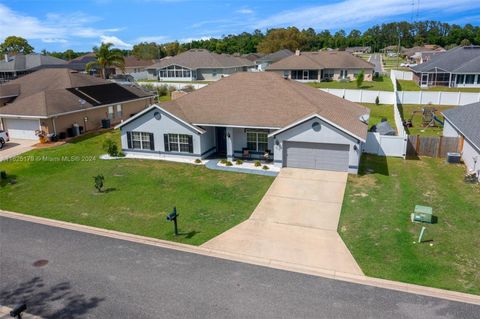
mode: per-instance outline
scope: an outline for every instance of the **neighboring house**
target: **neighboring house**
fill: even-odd
[[[254,62],[259,59],[266,55],[262,53],[247,53],[249,54],[245,54],[241,55],[241,57],[250,61]]]
[[[164,81],[215,81],[238,72],[244,72],[255,67],[253,62],[244,58],[226,54],[217,54],[204,49],[192,49],[176,56],[164,58],[153,65],[147,68],[150,79],[156,79]]]
[[[353,47],[349,47],[345,48],[345,51],[354,54],[367,54],[371,52],[371,47],[369,46],[355,46]]]
[[[364,70],[364,81],[370,81],[373,79],[374,69],[374,65],[345,51],[328,51],[306,52],[300,52],[298,49],[295,54],[270,65],[267,67],[266,71],[274,71],[289,79],[313,82],[311,81],[344,80],[353,81],[357,74]]]
[[[52,56],[37,54],[18,54],[14,56],[8,56],[6,53],[3,60],[0,60],[0,83],[3,80],[11,80],[23,75],[30,73],[43,68],[60,67],[65,67],[66,61],[57,58]]]
[[[78,57],[67,62],[67,67],[70,69],[85,73],[87,73],[94,76],[101,77],[101,69],[91,68],[88,73],[86,70],[86,65],[91,62],[95,62],[96,58],[95,53],[88,53],[86,54]],[[106,69],[107,77],[108,77],[113,74],[115,74],[115,68],[108,68]]]
[[[407,48],[402,50],[402,55],[406,57],[409,62],[417,64],[425,63],[429,61],[435,54],[441,53],[447,51],[440,46],[436,45],[425,45],[423,46],[416,46],[411,48]]]
[[[438,86],[459,87],[476,87],[480,88],[480,46],[465,46],[463,47],[457,47],[442,53],[432,56],[428,62],[420,64],[411,68],[414,74],[414,80],[422,87]]]
[[[117,126],[121,129],[122,150],[127,154],[139,154],[159,159],[168,158],[204,158],[214,155],[232,160],[236,158],[245,158],[262,159],[267,155],[277,166],[330,170],[357,173],[360,158],[367,134],[368,124],[360,120],[371,111],[367,108],[295,81],[287,80],[272,72],[240,72],[169,102],[154,105]]]
[[[74,124],[81,126],[83,131],[101,128],[101,120],[109,118],[114,124],[124,120],[144,109],[153,103],[153,96],[134,86],[123,86],[95,77],[64,68],[56,69],[43,69],[16,79],[0,86],[0,100],[4,99],[4,103],[0,104],[0,125],[3,129],[8,131],[11,138],[37,140],[39,131],[49,134],[54,133],[59,134],[68,133]]]
[[[291,51],[287,49],[283,49],[270,54],[264,56],[256,60],[257,69],[260,71],[265,71],[268,66],[285,58],[293,55],[294,53]]]
[[[124,58],[125,64],[125,68],[126,69],[122,70],[118,68],[115,69],[116,74],[123,74],[121,73],[128,74],[144,72],[146,68],[151,66],[157,61],[153,60],[147,60],[139,59],[134,56],[127,56]]]
[[[463,160],[469,172],[475,172],[480,180],[480,102],[465,105],[444,111],[442,113],[445,119],[443,132],[443,136],[450,137],[460,137],[460,148]]]
[[[414,63],[417,64],[425,63],[431,60],[431,58],[435,55],[442,53],[446,51],[423,51],[421,52],[417,52],[413,55],[409,57],[409,60]]]

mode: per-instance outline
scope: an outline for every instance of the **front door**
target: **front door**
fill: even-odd
[[[226,144],[226,128],[224,127],[216,127],[216,142],[217,140],[216,146],[218,155],[226,156],[227,147]]]

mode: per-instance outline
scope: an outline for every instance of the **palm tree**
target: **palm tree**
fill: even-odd
[[[102,78],[106,79],[108,76],[106,72],[107,68],[114,67],[118,67],[123,71],[125,68],[125,64],[124,57],[121,51],[117,49],[109,49],[114,45],[111,43],[103,43],[98,47],[94,47],[93,49],[96,59],[97,60],[87,63],[86,68],[87,73],[92,68],[100,68],[101,72]]]

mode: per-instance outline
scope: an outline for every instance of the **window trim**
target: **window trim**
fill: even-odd
[[[193,153],[193,137],[192,135],[184,134],[172,133],[168,133],[168,151],[166,152],[186,153]],[[181,145],[186,146],[186,151],[182,149]],[[172,144],[177,149],[173,150],[172,151]],[[190,139],[192,142],[192,147],[190,145]],[[176,140],[171,140],[174,136]],[[186,143],[184,139],[183,142],[181,136],[182,138],[186,139]],[[192,149],[192,152],[190,150]]]
[[[262,131],[254,131],[250,130],[246,132],[247,136],[246,135],[247,144],[247,148],[251,151],[256,151],[256,152],[260,151],[264,151],[268,150],[269,145],[268,144],[268,132]],[[266,141],[261,141],[259,140],[259,136],[260,134],[264,134],[266,138]],[[251,140],[249,140],[249,134],[254,134],[255,136],[255,141]],[[259,145],[261,144],[265,144],[266,146],[264,150],[259,150]],[[249,145],[251,143],[255,143],[255,149],[250,148]]]
[[[152,145],[151,143],[153,142],[150,137],[152,133],[144,132],[131,131],[130,133],[131,137],[131,148],[129,149],[146,150],[150,150],[152,149]],[[139,142],[140,147],[135,147],[135,142]],[[143,143],[148,143],[148,147],[147,148],[145,144]],[[138,138],[135,136],[138,135]]]

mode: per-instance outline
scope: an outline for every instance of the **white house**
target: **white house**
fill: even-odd
[[[469,172],[476,173],[480,182],[480,103],[469,104],[461,106],[441,112],[444,116],[445,120],[443,132],[443,136],[450,137],[461,137],[461,150],[462,158]]]
[[[361,120],[368,113],[369,109],[305,85],[286,79],[272,72],[260,72],[256,73],[238,73],[172,101],[152,106],[119,125],[121,129],[122,149],[127,154],[142,154],[161,159],[172,157],[205,158],[214,154],[231,160],[237,158],[268,159],[278,166],[343,171],[357,173],[361,152],[366,139],[368,124]]]

